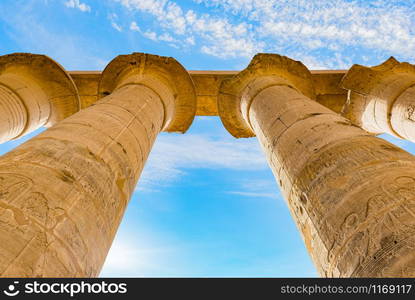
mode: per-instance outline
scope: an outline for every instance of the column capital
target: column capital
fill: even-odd
[[[173,58],[154,55],[143,53],[133,53],[128,55],[120,55],[111,61],[103,71],[98,90],[98,97],[101,98],[110,94],[117,89],[129,84],[141,84],[150,88],[159,95],[165,107],[166,114],[163,126],[163,131],[172,132],[186,132],[192,123],[196,112],[196,94],[192,79],[184,67]],[[169,111],[174,112],[169,115]]]
[[[70,76],[63,67],[52,59],[45,55],[32,54],[28,53],[15,53],[1,56],[0,57],[0,82],[15,91],[23,100],[29,115],[30,116],[32,106],[39,106],[39,101],[51,103],[47,109],[51,109],[46,114],[47,121],[39,126],[45,125],[49,127],[80,110],[80,102],[76,85]],[[34,98],[45,98],[34,102]],[[39,107],[32,107],[36,110]],[[26,129],[30,128],[29,123]],[[25,130],[21,135],[26,134]]]
[[[382,133],[386,132],[401,137],[392,126],[390,120],[393,105],[396,100],[406,89],[415,84],[415,66],[405,62],[399,62],[393,57],[391,57],[380,65],[369,67],[356,64],[351,67],[341,80],[340,87],[349,91],[348,100],[344,106],[342,114],[356,124],[373,133]]]
[[[265,54],[261,53],[254,56],[247,68],[243,70],[231,78],[222,82],[219,92],[218,99],[218,112],[224,126],[234,137],[238,138],[251,137],[255,136],[248,121],[248,112],[251,101],[259,92],[268,87],[276,85],[283,85],[288,86],[298,91],[311,99],[315,100],[315,92],[310,71],[300,61],[296,61],[284,56],[276,54]]]

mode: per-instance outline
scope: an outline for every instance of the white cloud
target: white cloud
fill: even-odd
[[[193,46],[195,45],[195,40],[193,36],[189,36],[191,37],[187,37],[185,40],[186,43]]]
[[[257,24],[254,29],[257,39],[266,38],[274,42],[275,47],[270,46],[270,50],[284,49],[284,44],[293,47],[302,47],[304,52],[318,48],[322,49],[338,47],[346,52],[349,46],[362,46],[377,51],[385,51],[411,58],[415,50],[415,32],[413,31],[415,11],[412,3],[384,1],[331,1],[326,0],[316,1],[301,0],[297,1],[271,0],[259,0],[255,1],[245,0],[196,0],[195,2],[204,4],[208,7],[216,7],[235,15],[244,16]]]
[[[253,192],[235,191],[231,191],[227,193],[230,194],[234,194],[240,196],[256,198],[265,198],[278,199],[277,195],[276,193],[258,192]]]
[[[341,68],[349,66],[347,58],[354,62],[363,62],[363,56],[370,55],[375,64],[391,55],[411,61],[415,50],[415,10],[413,1],[401,2],[381,0],[375,1],[362,1],[326,0],[316,1],[300,0],[296,1],[282,0],[196,0],[193,1],[208,8],[208,13],[202,13],[179,5],[183,2],[168,0],[115,0],[132,11],[153,15],[157,21],[151,31],[158,33],[157,27],[178,41],[182,47],[196,45],[202,53],[222,58],[248,58],[258,52],[272,52],[287,55],[300,52],[308,61],[315,61],[308,66],[319,65],[319,68]],[[327,58],[322,62],[318,59],[323,56]]]
[[[132,21],[129,28],[131,29],[129,30],[140,32],[141,30],[140,28],[134,20],[133,23]]]
[[[143,33],[143,37],[144,36],[149,39],[155,41],[159,40],[158,39],[157,34],[155,32],[151,31],[147,31]]]
[[[201,15],[192,10],[184,11],[176,2],[164,0],[114,0],[130,10],[151,14],[156,18],[158,24],[164,31],[160,36],[153,30],[147,30],[145,36],[155,41],[158,40],[167,42],[176,41],[182,41],[183,46],[192,45],[196,45],[195,36],[198,36],[202,44],[200,47],[201,52],[211,55],[224,58],[231,57],[250,57],[257,52],[262,51],[264,45],[262,42],[254,41],[253,37],[249,30],[249,25],[245,23],[234,24],[225,18],[213,17],[207,14]]]
[[[160,34],[162,35],[157,35],[157,33],[153,31],[147,31],[142,33],[144,37],[154,41],[160,41],[173,42],[173,43],[177,41],[169,34],[167,33]],[[171,44],[171,46],[174,46],[174,44]]]
[[[279,189],[275,180],[253,179],[252,178],[248,180],[241,180],[235,184],[236,189],[228,192],[228,194],[234,194],[240,196],[252,198],[267,198],[275,200],[280,199],[281,195]]]
[[[78,9],[83,12],[89,12],[91,11],[91,7],[84,3],[81,3],[80,0],[67,0],[69,1],[65,2],[65,6],[70,8],[74,8]]]
[[[164,33],[158,37],[159,40],[169,42],[174,42],[175,40],[171,35],[167,33]]]
[[[112,27],[119,32],[122,32],[123,30],[122,26],[118,24],[117,19],[118,21],[118,15],[114,13],[112,13],[108,15],[108,18]]]
[[[159,136],[152,150],[148,161],[138,184],[137,190],[146,190],[175,181],[186,175],[186,169],[193,168],[248,170],[263,170],[268,168],[265,157],[256,140],[257,139],[241,139],[239,140],[231,138],[213,138],[205,135],[187,134],[186,135],[170,134],[163,134]]]
[[[122,27],[119,25],[114,21],[112,21],[111,24],[111,26],[119,32],[122,32]]]

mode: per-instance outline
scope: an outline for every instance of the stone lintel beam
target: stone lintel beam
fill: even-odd
[[[240,71],[199,71],[189,70],[188,72],[192,78],[195,88],[197,100],[196,116],[218,116],[217,103],[217,96],[221,82],[230,78]],[[311,74],[316,93],[316,101],[338,113],[340,113],[347,99],[347,91],[339,87],[339,84],[346,71],[344,70],[313,70]],[[78,87],[82,108],[88,107],[98,99],[97,92],[101,71],[70,71],[69,73]]]
[[[40,127],[44,126],[49,127],[80,110],[80,102],[76,86],[67,72],[57,63],[47,56],[24,53],[16,53],[0,56],[0,143],[20,137],[35,130]]]
[[[305,244],[320,274],[326,277],[415,277],[415,218],[415,160],[414,156],[354,125],[350,121],[315,101],[311,75],[301,63],[282,56],[262,54],[255,56],[247,69],[222,83],[218,98],[219,114],[226,128],[236,137],[257,136],[283,195],[302,235]]]
[[[175,59],[139,53],[117,57],[104,69],[99,86],[100,99],[91,106],[69,117],[32,139],[0,157],[0,274],[4,277],[93,277],[98,276],[126,208],[156,137],[161,130],[185,131],[190,125],[196,106],[196,99],[191,78]]]
[[[81,100],[81,107],[82,109],[86,108],[90,106],[98,100],[98,87],[102,72],[100,71],[78,71],[74,72],[69,72],[69,73],[77,87],[80,100]]]
[[[354,65],[346,74],[341,82],[341,87],[349,91],[347,102],[342,113],[354,123],[368,131],[375,134],[388,133],[398,137],[410,140],[415,142],[415,118],[413,114],[415,110],[415,66],[405,62],[401,63],[392,57],[376,67],[367,67],[359,65]]]

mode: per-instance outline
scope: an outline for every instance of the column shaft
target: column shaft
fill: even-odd
[[[49,276],[53,277],[92,276],[98,275],[122,217],[124,211],[155,139],[162,127],[165,116],[174,112],[165,112],[161,98],[151,89],[141,84],[130,84],[118,89],[92,106],[68,118],[0,158],[0,272],[2,276]]]
[[[361,277],[415,276],[415,254],[413,250],[415,243],[415,160],[412,155],[383,140],[372,136],[356,126],[351,125],[349,121],[306,97],[294,89],[287,86],[272,86],[262,90],[247,104],[248,97],[242,98],[242,107],[249,106],[244,120],[251,126],[266,154],[269,163],[305,241],[306,246],[322,276]]]

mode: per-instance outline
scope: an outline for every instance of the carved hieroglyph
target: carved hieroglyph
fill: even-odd
[[[80,103],[77,89],[71,78],[61,66],[47,56],[24,53],[17,53],[13,54],[0,56],[0,143],[23,136],[43,126],[49,127],[66,118],[80,110]]]
[[[191,125],[196,109],[194,86],[188,74],[175,59],[137,53],[116,57],[103,72],[99,89],[102,99],[93,105],[70,117],[0,158],[0,275],[5,276],[41,276],[62,277],[97,276],[101,268],[130,197],[133,192],[150,150],[158,133],[162,130],[183,132]]]
[[[257,55],[246,69],[239,73],[195,73],[191,76],[181,65],[171,58],[136,53],[116,57],[101,74],[75,75],[80,92],[71,77],[56,63],[43,55],[17,54],[0,56],[0,142],[19,137],[41,126],[53,127],[0,158],[0,276],[49,276],[54,277],[98,275],[127,205],[155,139],[160,131],[185,132],[191,124],[195,114],[220,116],[225,127],[235,138],[257,136],[312,258],[322,276],[357,277],[361,276],[396,277],[415,276],[415,161],[414,156],[371,134],[385,132],[415,141],[414,120],[415,70],[413,66],[390,59],[382,65],[371,68],[354,66],[342,80],[342,86],[350,91],[342,112],[349,120],[337,114],[347,98],[338,85],[342,73],[325,72],[312,76],[305,66],[286,57],[268,54]]]
[[[358,65],[354,65],[345,75],[340,85],[349,91],[348,100],[343,109],[343,115],[348,118],[357,125],[372,133],[388,133],[404,139],[415,141],[415,66],[408,63],[400,63],[392,57],[380,65],[373,67],[366,67]]]
[[[393,277],[415,276],[415,160],[412,155],[381,139],[374,137],[344,118],[314,101],[314,92],[309,71],[299,62],[278,55],[262,54],[254,57],[249,66],[233,78],[223,82],[218,99],[218,110],[224,125],[234,137],[257,136],[288,205],[302,235],[306,246],[321,275],[332,277]]]

